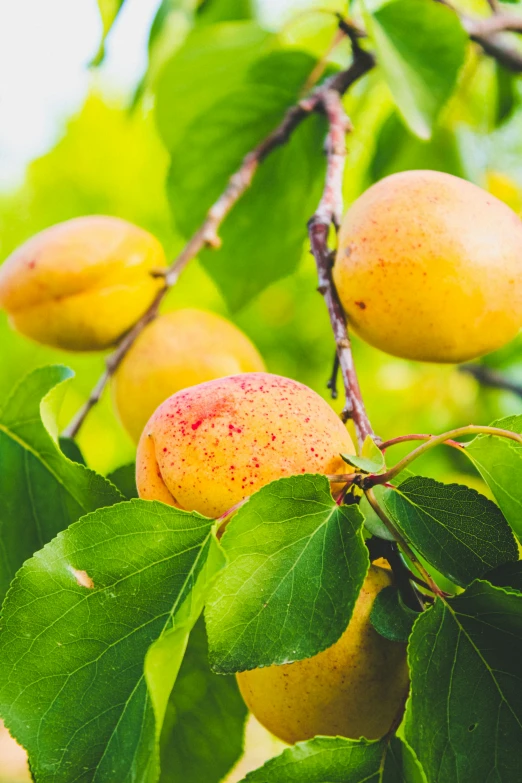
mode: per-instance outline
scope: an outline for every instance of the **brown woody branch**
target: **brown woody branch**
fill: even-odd
[[[64,437],[75,437],[79,431],[89,412],[97,403],[110,379],[135,341],[147,325],[157,316],[160,305],[169,289],[176,283],[180,275],[190,261],[206,246],[218,247],[220,243],[218,231],[225,218],[242,195],[249,187],[259,164],[274,150],[288,141],[294,131],[307,116],[323,107],[323,97],[325,93],[334,94],[343,94],[347,88],[374,66],[373,55],[361,51],[349,68],[336,74],[315,90],[310,95],[288,110],[280,125],[271,133],[251,152],[245,157],[239,169],[231,176],[224,192],[211,207],[202,225],[189,240],[178,256],[166,271],[161,274],[165,283],[146,312],[121,340],[111,355],[107,358],[105,370],[85,403],[63,432]]]
[[[354,55],[353,63],[345,70],[339,72],[313,91],[310,95],[288,110],[281,124],[245,158],[237,172],[232,175],[224,192],[210,209],[205,220],[167,270],[161,274],[165,283],[146,312],[123,338],[106,361],[106,368],[84,405],[63,432],[63,436],[75,437],[89,412],[97,403],[110,379],[141,332],[157,315],[162,301],[189,262],[206,246],[218,247],[220,243],[218,232],[222,222],[251,183],[258,165],[274,150],[288,141],[294,131],[307,116],[319,110],[328,112],[327,103],[332,109],[335,95],[341,96],[355,82],[369,71],[376,64],[373,55],[359,47],[359,39],[365,36],[365,32],[346,20],[340,20],[339,27],[351,39]],[[332,205],[331,219],[326,230],[320,221],[325,219],[314,216],[308,228],[318,267],[321,288],[325,287],[327,304],[331,316],[345,388],[350,388],[345,409],[346,416],[353,416],[359,437],[372,432],[361,399],[347,334],[340,335],[344,315],[331,280],[331,257],[326,258],[328,230],[331,222],[338,222],[341,202],[337,198],[337,203]],[[485,33],[476,27],[477,21],[461,18],[472,39],[481,45],[484,51],[511,70],[522,71],[522,56],[499,39],[498,31]],[[332,190],[327,198],[334,198],[339,176],[341,154],[337,151],[331,157],[331,178],[326,186]],[[319,206],[322,211],[329,209],[326,201]],[[437,0],[448,5],[448,0]]]
[[[324,111],[328,119],[329,130],[326,142],[327,154],[327,167],[324,191],[317,210],[309,222],[308,227],[311,249],[316,262],[319,284],[318,288],[326,303],[335,340],[337,357],[345,391],[345,404],[342,415],[344,420],[353,419],[358,441],[361,446],[367,435],[374,435],[364,406],[354,365],[347,325],[347,320],[332,277],[333,255],[328,246],[328,239],[331,226],[339,227],[343,209],[342,186],[346,152],[345,135],[351,126],[343,108],[339,93],[330,89],[324,91],[321,99]]]
[[[435,0],[451,9],[458,15],[463,27],[468,34],[471,40],[478,44],[484,52],[506,68],[514,72],[522,72],[522,53],[507,41],[502,34],[508,32],[522,32],[522,17],[513,14],[500,11],[497,0],[487,0],[494,14],[487,18],[471,17],[459,11],[450,0]]]

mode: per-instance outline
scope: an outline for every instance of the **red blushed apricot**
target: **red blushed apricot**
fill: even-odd
[[[218,517],[242,499],[272,481],[282,477],[304,473],[332,474],[346,472],[340,453],[354,453],[353,443],[345,427],[333,410],[319,395],[301,383],[269,373],[257,372],[231,376],[197,385],[174,394],[155,411],[142,433],[137,453],[137,483],[140,497],[159,500],[212,517]]]

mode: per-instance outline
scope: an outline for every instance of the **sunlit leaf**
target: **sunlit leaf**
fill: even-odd
[[[0,596],[3,597],[13,576],[27,558],[85,513],[120,502],[124,498],[111,483],[83,465],[73,462],[64,455],[50,433],[57,435],[56,414],[63,392],[63,383],[74,375],[67,367],[57,365],[40,368],[27,375],[14,390],[0,410],[0,587]]]
[[[221,542],[229,561],[209,596],[206,613],[212,667],[218,672],[235,672],[275,663],[280,664],[313,656],[338,640],[346,628],[369,565],[368,553],[362,537],[362,517],[357,506],[337,506],[332,498],[328,481],[324,476],[304,475],[279,480],[261,489],[233,517]]]
[[[28,750],[32,772],[41,783],[69,783],[75,781],[110,780],[132,783],[151,783],[158,778],[157,744],[163,716],[191,628],[201,610],[206,588],[223,561],[212,534],[213,521],[151,501],[136,500],[92,513],[67,529],[25,564],[18,573],[4,605],[0,637],[0,713],[13,736]]]

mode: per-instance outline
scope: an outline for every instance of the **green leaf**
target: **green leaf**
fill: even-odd
[[[139,497],[136,484],[136,466],[134,462],[118,467],[106,476],[119,490],[125,499],[129,500]]]
[[[238,20],[244,19],[245,20],[252,19],[254,15],[254,10],[252,0],[206,0],[201,6],[198,15],[198,24],[213,24],[219,22]]]
[[[275,38],[259,27],[255,22],[243,21],[197,27],[189,35],[184,44],[165,65],[158,79],[155,104],[157,127],[168,150],[173,150],[179,144],[187,128],[196,118],[243,84],[248,67],[267,51]]]
[[[416,169],[428,169],[440,171],[463,177],[464,173],[457,140],[453,131],[445,127],[438,126],[434,128],[432,138],[428,140],[423,140],[414,135],[405,125],[395,110],[387,118],[381,126],[376,139],[374,156],[370,165],[369,173],[374,182],[394,173]]]
[[[83,465],[87,465],[85,459],[77,443],[72,438],[60,436],[58,442],[60,449],[65,456],[72,461]]]
[[[522,592],[522,561],[506,563],[487,573],[484,578],[492,585]]]
[[[497,91],[496,101],[495,124],[498,126],[508,118],[512,113],[519,99],[516,86],[517,75],[503,67],[499,62],[495,61],[495,78]]]
[[[201,617],[191,633],[186,653],[167,707],[161,738],[161,783],[218,783],[239,758],[243,750],[243,738],[247,709],[240,695],[235,678],[217,675],[211,672],[208,662],[208,647],[204,624]]]
[[[385,467],[385,460],[383,452],[379,449],[372,437],[367,436],[363,444],[361,452],[361,456],[355,456],[342,454],[342,459],[348,464],[353,466],[366,473],[380,473]]]
[[[463,594],[448,602],[437,601],[434,607],[423,613],[416,622],[409,645],[409,661],[411,673],[411,693],[406,716],[406,738],[416,752],[430,783],[446,781],[472,781],[478,783],[520,783],[520,748],[522,744],[522,680],[520,676],[520,661],[522,657],[522,595],[495,587],[478,580]]]
[[[407,642],[418,613],[406,606],[403,602],[397,588],[392,585],[381,590],[376,597],[372,607],[370,618],[371,624],[380,635],[392,641],[399,642]]]
[[[65,389],[64,382],[73,376],[72,370],[58,365],[40,368],[27,375],[15,388],[11,395],[0,410],[0,539],[2,543],[0,551],[0,596],[2,600],[11,580],[24,561],[61,531],[87,512],[119,502],[124,498],[110,482],[84,466],[70,460],[63,454],[52,434],[57,437],[56,413]]]
[[[212,533],[213,521],[151,501],[135,500],[91,513],[62,533],[19,570],[4,604],[0,640],[0,713],[13,736],[28,750],[33,775],[40,783],[105,780],[129,783],[151,783],[158,778],[157,742],[163,714],[192,626],[200,612],[208,584],[223,561]]]
[[[309,741],[299,743],[269,761],[261,768],[248,774],[241,783],[314,783],[427,783],[422,770],[412,750],[403,741],[396,737],[389,740],[373,741],[326,737],[317,737]]]
[[[324,157],[321,152],[324,140],[325,128],[323,118],[311,117],[294,133],[290,142],[271,154],[256,173],[253,184],[232,210],[219,232],[222,242],[220,249],[205,249],[200,255],[201,262],[216,282],[232,310],[238,309],[269,284],[293,271],[301,259],[306,238],[306,224],[320,198],[324,168]],[[271,54],[251,69],[248,85],[230,94],[194,120],[177,148],[173,152],[168,191],[175,222],[186,236],[191,235],[203,221],[207,211],[223,191],[229,178],[240,165],[245,155],[279,124],[287,108],[298,100],[301,89],[314,64],[314,59],[301,51],[285,51]],[[246,262],[250,274],[243,274]]]
[[[103,29],[101,42],[97,53],[90,65],[97,66],[102,63],[105,56],[105,45],[106,39],[124,4],[125,0],[97,0],[102,22]]]
[[[522,444],[506,438],[488,435],[479,435],[470,443],[466,447],[464,452],[471,460],[491,490],[502,511],[519,539],[522,540]],[[493,425],[522,435],[522,415],[503,418],[494,422]]]
[[[282,664],[310,657],[329,647],[338,640],[348,625],[353,608],[369,566],[368,552],[362,537],[362,517],[357,506],[337,506],[332,498],[328,480],[320,475],[303,475],[275,481],[255,493],[230,521],[221,542],[229,562],[212,589],[207,602],[206,615],[212,669],[224,673],[245,670],[273,664]]]
[[[371,506],[365,496],[362,496],[359,506],[364,518],[364,526],[371,534],[379,538],[390,541],[394,541],[395,539]],[[381,485],[376,485],[373,490],[378,502],[383,505],[384,494],[388,491]]]
[[[386,509],[404,534],[421,555],[439,571],[458,585],[464,586],[496,566],[507,561],[518,559],[518,551],[514,537],[501,511],[494,503],[471,488],[456,484],[443,484],[432,479],[416,476],[407,479],[397,488],[384,493],[383,498]]]
[[[375,47],[379,64],[398,108],[406,123],[417,136],[424,139],[430,138],[436,118],[455,88],[459,72],[464,62],[468,38],[456,13],[445,6],[420,0],[392,0],[371,13],[365,14],[368,31]]]

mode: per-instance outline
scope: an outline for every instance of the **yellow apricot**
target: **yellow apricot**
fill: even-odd
[[[457,362],[471,359],[497,349],[516,336],[522,324],[522,221],[502,202],[471,183],[448,174],[432,171],[410,171],[389,176],[371,187],[353,204],[344,217],[334,269],[334,279],[350,324],[359,335],[372,345],[396,356],[422,361]]]
[[[264,370],[264,363],[256,349],[245,335],[234,325],[218,315],[194,309],[185,309],[168,313],[157,318],[145,329],[132,346],[116,373],[113,382],[113,398],[122,423],[133,439],[137,442],[146,423],[154,411],[167,397],[187,387],[232,374]]]
[[[388,731],[407,693],[408,685],[408,671],[406,659],[406,645],[390,641],[380,636],[370,624],[369,617],[374,600],[379,591],[393,582],[389,569],[371,566],[356,603],[348,628],[333,646],[313,657],[294,663],[245,671],[237,675],[238,685],[247,706],[261,724],[277,737],[289,743],[305,740],[317,735],[324,735],[374,739],[381,737]]]
[[[319,395],[301,383],[269,373],[256,372],[225,377],[194,386],[174,394],[155,411],[142,433],[137,452],[137,484],[140,497],[159,500],[212,517],[218,517],[241,500],[270,482],[283,477],[307,472],[329,474],[346,472],[340,453],[354,453],[353,443],[345,427],[333,410]]]
[[[12,325],[23,334],[41,343],[64,349],[78,351],[100,350],[111,346],[146,311],[162,283],[150,275],[151,270],[165,265],[164,251],[157,239],[144,230],[122,219],[105,216],[85,216],[55,225],[34,236],[13,252],[0,269],[0,304],[9,314]]]

